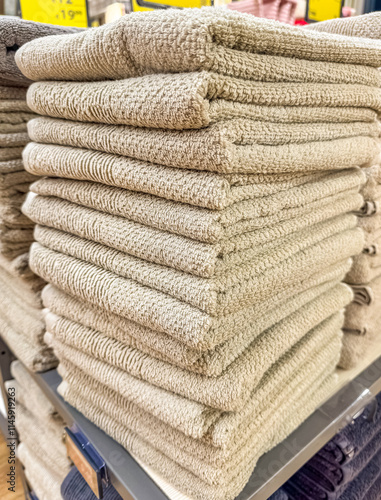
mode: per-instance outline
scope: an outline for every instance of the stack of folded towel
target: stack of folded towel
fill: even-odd
[[[381,44],[313,33],[241,14],[213,9],[135,13],[104,27],[76,35],[31,42],[17,51],[17,63],[26,76],[37,81],[29,88],[27,102],[33,111],[46,116],[29,121],[28,131],[32,141],[22,155],[28,172],[44,177],[33,184],[22,211],[37,224],[30,263],[34,272],[50,283],[43,291],[49,341],[60,361],[59,371],[64,379],[59,389],[63,397],[140,459],[193,499],[233,499],[246,483],[259,457],[294,430],[331,392],[335,383],[334,369],[340,357],[343,308],[353,299],[351,289],[341,282],[351,266],[351,256],[361,253],[364,238],[353,214],[364,204],[359,191],[366,178],[359,166],[370,163],[379,152],[377,112],[381,109],[380,72]]]
[[[18,360],[11,364],[11,372],[14,380],[7,382],[7,385],[15,388],[16,409],[16,425],[19,441],[17,451],[18,457],[24,466],[26,478],[39,500],[61,500],[60,487],[62,482],[70,469],[70,462],[66,454],[66,447],[63,440],[64,428],[64,422],[23,365]]]
[[[365,244],[362,254],[355,258],[352,269],[346,278],[346,282],[351,285],[354,291],[354,301],[348,306],[345,319],[343,348],[340,362],[340,366],[347,369],[352,367],[362,360],[371,349],[375,342],[380,342],[381,338],[381,201],[381,165],[377,164],[365,170],[367,179],[362,192],[365,202],[359,213],[359,220],[358,224],[365,232]],[[347,19],[337,19],[321,23],[316,23],[307,28],[311,30],[381,40],[381,12],[376,12],[369,14]]]
[[[279,490],[269,500],[376,500],[380,499],[381,473],[381,396],[379,395],[356,419],[339,433],[329,442],[308,462]]]
[[[20,211],[30,184],[38,178],[25,171],[21,155],[23,148],[29,140],[27,132],[27,122],[35,116],[26,103],[26,90],[31,81],[22,75],[15,62],[15,54],[18,48],[25,43],[36,38],[59,33],[73,32],[73,29],[68,29],[2,17],[0,21],[0,148],[0,327],[0,334],[17,356],[30,368],[36,370],[48,369],[57,364],[52,352],[43,341],[44,325],[41,308],[40,292],[43,286],[43,281],[32,273],[28,265],[28,252],[33,239],[33,222]]]

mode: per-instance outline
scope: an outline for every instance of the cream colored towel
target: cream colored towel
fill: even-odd
[[[253,144],[249,141],[241,144],[239,139],[235,142],[221,130],[217,135],[209,134],[210,129],[181,131],[159,130],[110,125],[88,124],[45,118],[38,118],[28,122],[28,132],[32,141],[83,147],[159,163],[169,166],[226,173],[269,173],[326,170],[335,170],[344,165],[348,168],[358,166],[372,161],[380,152],[377,137],[361,136],[312,143],[282,144],[277,146]]]
[[[165,337],[161,334],[151,331],[154,340],[148,343],[136,341],[133,337],[127,336],[123,331],[113,330],[101,324],[101,329],[88,324],[89,322],[97,325],[98,316],[84,324],[79,320],[72,318],[73,314],[65,308],[62,315],[56,306],[53,316],[50,312],[46,318],[48,329],[58,321],[60,326],[57,328],[64,328],[67,319],[69,325],[73,322],[86,326],[103,334],[108,337],[117,341],[120,345],[135,348],[151,356],[194,372],[210,376],[218,376],[248,348],[253,341],[264,331],[283,320],[290,315],[336,285],[339,281],[329,281],[299,294],[271,309],[264,315],[257,316],[255,321],[248,324],[246,328],[237,335],[235,335],[215,348],[202,353],[178,342],[174,344],[175,349],[171,352],[171,348],[174,340],[170,338],[160,352],[155,345],[155,339],[158,344]],[[91,310],[87,310],[86,320],[91,314]],[[182,359],[177,355],[181,349]],[[63,316],[60,320],[56,320],[59,316]],[[79,317],[83,313],[80,309]],[[159,337],[158,342],[155,336]],[[154,343],[154,348],[150,347]]]
[[[26,131],[24,132],[17,132],[9,133],[11,132],[5,133],[0,133],[0,147],[11,147],[22,146],[26,145],[29,140],[29,137]]]
[[[2,163],[6,161],[20,159],[22,155],[23,147],[9,147],[5,148],[0,148],[0,162]]]
[[[25,99],[26,98],[19,100],[5,99],[7,100],[0,100],[0,112],[4,113],[5,112],[11,112],[11,113],[15,112],[30,113],[31,111]]]
[[[381,67],[381,46],[378,42],[310,32],[271,21],[218,9],[199,9],[169,10],[144,13],[135,13],[131,16],[126,16],[111,25],[70,36],[48,37],[41,40],[35,40],[21,47],[16,54],[16,63],[24,74],[32,80],[94,80],[107,78],[118,79],[154,72],[172,72],[208,70],[218,71],[226,65],[238,75],[260,78],[257,68],[252,66],[254,58],[250,53],[257,53],[318,61],[349,63]],[[273,75],[277,71],[274,63],[267,67]],[[265,58],[257,57],[258,63]],[[245,57],[249,53],[249,60]]]
[[[0,115],[0,135],[2,136],[8,134],[12,135],[12,137],[16,133],[22,133],[27,132],[27,126],[26,122],[13,124],[14,123],[3,123]]]
[[[68,320],[49,320],[47,330],[62,342],[67,343],[94,356],[117,366],[137,377],[156,385],[207,405],[229,411],[235,411],[243,407],[253,389],[260,381],[264,374],[277,360],[282,355],[305,335],[310,330],[322,321],[349,303],[353,296],[346,285],[339,285],[308,304],[262,334],[218,377],[212,378],[193,373],[145,355],[137,350],[126,346],[95,331]]]
[[[50,249],[95,265],[117,275],[171,296],[212,315],[225,314],[239,309],[239,285],[244,286],[250,272],[253,278],[258,275],[257,284],[264,283],[283,265],[287,268],[287,262],[298,262],[297,257],[299,253],[309,249],[313,245],[339,233],[343,230],[348,230],[355,227],[355,217],[348,214],[338,218],[327,221],[295,235],[294,239],[282,240],[283,245],[262,253],[258,250],[253,253],[251,262],[243,266],[246,276],[240,273],[239,268],[231,268],[231,272],[208,279],[193,276],[139,259],[132,257],[125,253],[113,249],[107,246],[92,242],[61,231],[45,227],[37,226],[35,232],[36,241],[45,247]],[[224,294],[228,295],[224,302],[224,311],[219,305],[219,295]],[[328,265],[327,261],[318,268],[314,272],[322,271]],[[159,293],[156,299],[160,303],[164,297]],[[237,298],[232,295],[232,290],[237,290]],[[337,256],[333,255],[333,263],[337,262]],[[305,279],[310,276],[310,272],[306,272]],[[290,286],[296,281],[290,278]],[[283,288],[278,286],[277,291],[282,292]],[[293,272],[298,272],[297,267]],[[242,300],[242,306],[246,303]]]
[[[374,279],[381,275],[381,236],[373,239],[373,243],[364,250],[363,253],[354,257],[353,265],[346,278],[346,282],[350,284],[359,284],[368,283]]]
[[[319,351],[311,353],[313,357],[311,361],[303,363],[300,367],[295,366],[295,372],[283,392],[272,395],[270,404],[256,415],[252,415],[251,425],[246,425],[238,430],[239,447],[234,443],[232,447],[222,450],[213,446],[190,438],[170,427],[146,413],[142,412],[105,386],[85,375],[73,365],[66,363],[63,372],[64,382],[60,389],[66,399],[74,406],[80,409],[86,408],[89,404],[94,406],[131,431],[135,432],[153,446],[209,484],[221,485],[227,482],[233,471],[237,471],[237,464],[241,467],[249,458],[258,453],[264,443],[259,438],[258,433],[261,434],[266,426],[265,420],[282,405],[285,405],[289,394],[296,390],[300,396],[302,390],[308,387],[307,380],[311,383],[325,371],[331,371],[333,363],[337,360],[341,342],[337,338],[330,339],[328,345]],[[299,384],[303,385],[303,389],[299,388]],[[317,365],[319,359],[322,364]]]
[[[19,360],[14,360],[11,365],[11,373],[20,387],[22,388],[22,401],[19,402],[26,408],[37,418],[39,418],[52,427],[59,425],[63,428],[64,424],[55,407],[42,391],[38,384],[34,380],[26,368]]]
[[[264,444],[261,451],[244,467],[239,467],[238,475],[233,473],[233,477],[224,476],[228,479],[226,486],[211,486],[200,480],[163,454],[159,452],[149,444],[111,418],[103,412],[99,412],[95,406],[91,404],[86,408],[82,409],[88,417],[124,446],[127,450],[136,455],[148,465],[152,466],[178,488],[193,497],[202,500],[211,499],[215,500],[232,499],[240,492],[247,481],[260,455],[267,451],[284,439],[324,400],[332,389],[335,380],[328,376],[328,383],[324,383],[321,389],[318,382],[310,385],[312,392],[306,391],[308,398],[303,395],[300,399],[300,405],[291,399],[287,401],[287,405],[294,404],[291,412],[284,407],[273,413],[266,423],[267,434],[264,429],[261,439]],[[299,394],[294,394],[294,398],[298,398]]]
[[[378,40],[381,39],[381,12],[371,12],[373,13],[348,18],[334,19],[328,21],[310,24],[306,29],[315,31],[354,37],[359,37]]]
[[[15,112],[0,112],[0,122],[1,126],[5,127],[6,125],[10,126],[19,127],[24,127],[30,119],[37,117],[34,113],[26,112]]]
[[[374,201],[372,200],[377,200],[381,199],[381,164],[377,164],[363,170],[366,176],[366,182],[362,189],[362,192],[365,200]]]
[[[52,426],[48,427],[31,413],[29,409],[22,406],[22,404],[17,404],[16,409],[16,428],[19,436],[19,440],[35,451],[35,453],[51,471],[53,475],[62,481],[70,469],[70,461],[67,457],[66,447],[63,440],[64,427],[57,424],[56,428],[53,430]],[[17,383],[16,390],[16,399],[19,392],[24,393],[28,391],[28,388],[21,388]]]
[[[316,204],[319,200],[322,207],[319,212],[330,210],[331,214],[337,209],[336,204],[326,203],[326,198],[334,196],[340,198],[350,191],[358,189],[365,179],[360,169],[351,169],[328,174],[301,185],[289,188],[268,196],[258,196],[236,203],[221,211],[210,210],[192,207],[187,204],[173,202],[160,197],[108,186],[103,184],[54,178],[44,178],[34,183],[30,188],[32,192],[45,196],[52,196],[113,215],[120,216],[145,225],[208,243],[214,243],[220,240],[226,240],[241,233],[252,231],[265,224],[266,220],[281,219],[304,207],[304,217],[309,219],[308,225],[312,225],[311,217],[317,210]],[[303,228],[302,216],[296,219]],[[220,243],[221,247],[230,243],[226,241]],[[359,200],[351,191],[350,197]],[[357,205],[353,210],[359,210],[361,206]],[[280,229],[277,238],[281,237]],[[273,238],[268,234],[268,240]]]
[[[37,195],[30,193],[22,209],[24,214],[37,224],[48,226],[118,250],[133,256],[153,263],[170,267],[189,274],[206,278],[216,276],[216,280],[225,276],[236,275],[244,265],[252,274],[256,270],[263,272],[300,251],[342,231],[352,229],[356,224],[355,218],[348,213],[322,222],[284,237],[284,248],[277,248],[277,241],[262,241],[263,247],[258,246],[255,232],[245,235],[245,244],[241,244],[242,248],[234,249],[235,240],[231,241],[231,250],[225,251],[221,245],[207,244],[131,221],[125,218],[107,214],[56,198]],[[238,244],[243,240],[238,235]]]
[[[6,86],[0,85],[0,99],[1,101],[5,99],[8,100],[21,100],[25,101],[26,99],[27,90],[26,88],[10,86]]]
[[[164,332],[191,346],[202,350],[206,350],[223,341],[227,333],[231,334],[231,327],[237,319],[236,315],[228,315],[220,318],[211,316],[180,301],[129,280],[116,275],[93,265],[45,248],[34,242],[29,263],[34,272],[73,296],[152,329]],[[278,266],[266,275],[256,277],[247,283],[239,280],[238,285],[225,291],[219,301],[219,314],[228,313],[227,301],[239,294],[243,295],[240,305],[242,309],[238,317],[245,316],[249,310],[244,308],[264,301],[274,295],[274,286],[280,294],[297,283],[308,279],[314,274],[334,264],[339,264],[348,257],[359,252],[363,244],[362,232],[357,229],[327,240],[323,245],[316,245],[316,251],[302,253],[300,258],[290,260],[286,265]],[[72,269],[69,276],[67,272],[68,268]],[[321,264],[317,259],[321,254]]]
[[[25,475],[33,490],[38,496],[38,500],[61,500],[60,488],[61,484],[60,480],[55,476],[53,475],[51,470],[46,468],[46,466],[39,456],[35,455],[33,448],[29,448],[26,444],[22,443],[17,448],[18,457],[25,467]]]
[[[165,334],[147,329],[142,326],[106,312],[77,300],[48,285],[43,292],[44,305],[53,313],[100,332],[107,336],[120,342],[124,345],[136,348],[152,356],[193,371],[211,376],[219,375],[236,357],[240,355],[263,330],[279,321],[336,284],[343,278],[343,274],[338,275],[339,268],[335,271],[336,275],[332,280],[332,273],[323,272],[308,283],[303,284],[303,292],[300,286],[289,291],[290,298],[285,301],[278,298],[272,298],[271,304],[262,304],[261,308],[269,311],[264,314],[260,311],[254,316],[258,319],[253,323],[248,317],[246,324],[240,321],[240,329],[236,333],[237,325],[232,330],[231,337],[209,351],[201,352]],[[253,317],[256,311],[250,310]]]
[[[381,107],[380,75],[377,84],[373,87],[355,84],[278,83],[251,81],[205,72],[152,75],[148,75],[124,80],[97,82],[40,82],[32,84],[28,91],[27,102],[30,109],[38,114],[82,122],[93,122],[118,125],[127,125],[168,129],[200,129],[210,124],[213,120],[210,113],[213,101],[218,101],[220,119],[230,115],[230,102],[246,104],[248,109],[242,105],[242,117],[251,116],[250,105],[276,106],[366,108],[379,112]],[[368,135],[370,127],[365,123],[342,124],[338,123],[322,124],[288,124],[272,123],[267,121],[254,121],[256,134],[251,133],[257,144],[277,145],[292,142],[324,141],[335,138]],[[250,124],[239,120],[235,127],[245,131],[245,127],[249,130]],[[228,123],[213,126],[218,130],[228,128],[234,124]]]

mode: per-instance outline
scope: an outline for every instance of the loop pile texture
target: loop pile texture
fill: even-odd
[[[63,379],[58,391],[71,404],[179,490],[197,500],[233,500],[245,486],[260,456],[290,434],[333,392],[342,344],[343,309],[354,298],[351,288],[342,282],[351,265],[351,257],[361,253],[365,239],[354,214],[364,206],[360,190],[366,179],[361,167],[372,164],[379,151],[379,135],[381,43],[321,34],[219,9],[185,10],[132,14],[99,29],[30,43],[17,52],[17,63],[26,76],[36,81],[28,90],[27,103],[32,111],[43,116],[29,121],[28,132],[32,141],[22,155],[28,173],[42,178],[33,183],[22,210],[36,225],[30,259],[31,269],[49,284],[42,290],[46,327],[45,341],[52,347],[60,362],[58,369]]]

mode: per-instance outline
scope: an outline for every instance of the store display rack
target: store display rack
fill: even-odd
[[[254,472],[245,488],[236,500],[265,500],[290,477],[342,428],[352,420],[381,390],[381,356],[371,362],[368,367],[356,376],[353,380],[345,382],[342,388],[308,418],[299,428],[284,441],[261,458]],[[165,493],[167,483],[162,482],[155,477],[156,483],[124,448],[109,437],[63,400],[56,391],[61,379],[56,369],[45,373],[32,375],[46,395],[50,399],[69,427],[75,424],[86,436],[105,461],[111,482],[124,499],[131,500],[173,500],[187,497],[173,494],[173,487]]]

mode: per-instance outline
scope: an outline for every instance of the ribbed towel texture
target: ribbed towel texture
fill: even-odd
[[[33,490],[40,498],[48,500],[60,500],[59,486],[70,469],[70,461],[67,457],[65,444],[63,438],[64,423],[40,388],[20,361],[14,361],[11,366],[11,372],[15,380],[6,383],[16,390],[16,427],[20,443],[17,449],[18,456],[25,468],[25,474]]]
[[[23,149],[30,139],[27,132],[27,122],[35,116],[26,102],[26,88],[32,82],[22,74],[15,62],[15,54],[19,47],[36,38],[65,33],[73,33],[79,31],[74,28],[65,28],[4,17],[0,20],[0,152],[0,302],[2,308],[0,319],[0,334],[19,358],[32,370],[45,370],[54,366],[57,362],[51,350],[43,342],[44,329],[39,294],[42,287],[42,281],[34,275],[28,266],[28,252],[33,239],[33,222],[20,211],[31,183],[39,177],[25,171],[21,155]]]
[[[290,500],[335,500],[379,498],[380,490],[374,492],[378,485],[379,477],[381,441],[381,421],[380,410],[381,398],[379,395],[356,419],[341,431],[329,442],[286,483],[271,499],[282,498],[281,494]]]
[[[372,168],[379,154],[381,95],[380,89],[381,43],[321,34],[215,8],[132,14],[102,28],[30,43],[17,52],[17,64],[27,77],[37,81],[28,89],[27,102],[32,111],[43,116],[27,122],[31,141],[22,154],[27,174],[38,177],[23,205],[23,214],[36,223],[29,267],[49,284],[42,291],[46,329],[44,339],[57,355],[62,382],[58,391],[68,402],[181,491],[198,500],[232,500],[242,490],[261,455],[285,438],[329,396],[335,383],[334,369],[340,358],[344,309],[355,296],[351,287],[342,283],[355,256],[368,244],[354,214],[364,211],[362,188],[366,182],[365,166]]]

